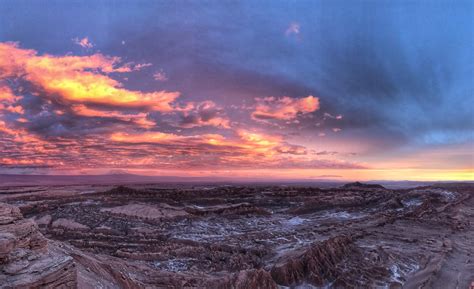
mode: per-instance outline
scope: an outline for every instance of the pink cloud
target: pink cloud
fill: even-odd
[[[300,114],[307,114],[320,109],[319,98],[310,95],[304,98],[299,98],[299,99],[287,97],[287,96],[279,98],[272,97],[256,98],[257,103],[251,117],[256,120],[294,120]]]
[[[168,80],[168,78],[165,72],[162,71],[164,70],[162,70],[155,72],[153,75],[153,77],[155,80],[163,82]]]
[[[301,28],[300,24],[296,22],[291,22],[293,23],[290,23],[285,32],[286,37],[287,36],[294,35],[298,35],[300,34],[300,30]]]
[[[87,38],[89,37],[85,37],[81,39],[80,39],[76,37],[76,38],[73,39],[73,42],[78,45],[84,48],[89,49],[93,48],[94,46],[94,44]]]

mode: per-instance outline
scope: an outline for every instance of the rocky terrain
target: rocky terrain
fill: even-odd
[[[336,188],[322,188],[294,186],[179,186],[137,185],[114,187],[99,185],[6,187],[0,188],[0,288],[282,288],[468,288],[474,278],[474,184],[440,184],[416,188],[391,190],[379,185],[353,183]]]
[[[2,288],[75,288],[77,283],[77,276],[73,259],[64,252],[53,242],[48,242],[46,238],[41,234],[36,223],[32,220],[23,218],[18,208],[4,203],[0,203],[0,283]]]

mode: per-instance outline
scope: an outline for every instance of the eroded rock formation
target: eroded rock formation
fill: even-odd
[[[24,219],[18,208],[4,203],[0,203],[0,288],[75,288],[77,287],[75,266],[71,257],[67,255],[54,244],[48,242],[46,238],[42,235],[34,221],[28,219]]]
[[[290,252],[282,256],[273,267],[270,272],[273,278],[278,284],[288,286],[296,285],[306,281],[311,284],[318,286],[324,285],[325,281],[334,280],[337,276],[338,271],[337,267],[339,263],[346,255],[350,253],[353,239],[349,236],[336,236],[320,243],[313,244],[308,248],[300,251]]]
[[[436,289],[465,288],[474,277],[474,229],[474,186],[456,184],[392,190],[381,186],[355,183],[335,188],[320,188],[296,186],[173,186],[141,185],[118,188],[87,186],[0,189],[0,200],[19,207],[26,220],[13,205],[1,205],[0,222],[0,284],[16,288],[43,288],[41,284],[73,286],[76,279],[79,288],[225,288],[244,289],[289,288],[432,288]]]

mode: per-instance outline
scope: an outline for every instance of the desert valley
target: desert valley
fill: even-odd
[[[455,183],[394,190],[372,184],[350,183],[336,188],[325,188],[293,186],[197,185],[166,186],[152,185],[111,186],[101,185],[5,187],[0,190],[0,288],[318,288],[467,288],[474,277],[474,184]]]

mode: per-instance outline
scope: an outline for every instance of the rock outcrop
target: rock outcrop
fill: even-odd
[[[212,282],[206,285],[210,288],[223,289],[277,289],[278,287],[272,277],[268,272],[263,269],[253,269],[251,270],[243,270],[239,272],[233,274],[228,277],[224,278],[223,282],[216,284]]]
[[[337,269],[338,264],[351,249],[352,241],[352,237],[343,235],[334,237],[320,243],[315,243],[306,250],[297,252],[291,252],[281,257],[279,262],[274,265],[271,271],[271,276],[279,285],[292,286],[305,282],[315,285],[320,286],[324,285],[326,281],[330,281],[336,277]]]
[[[34,221],[28,219],[24,219],[18,208],[9,204],[0,203],[0,288],[77,288],[76,273],[73,259],[53,244],[48,244],[48,240],[42,235]]]

